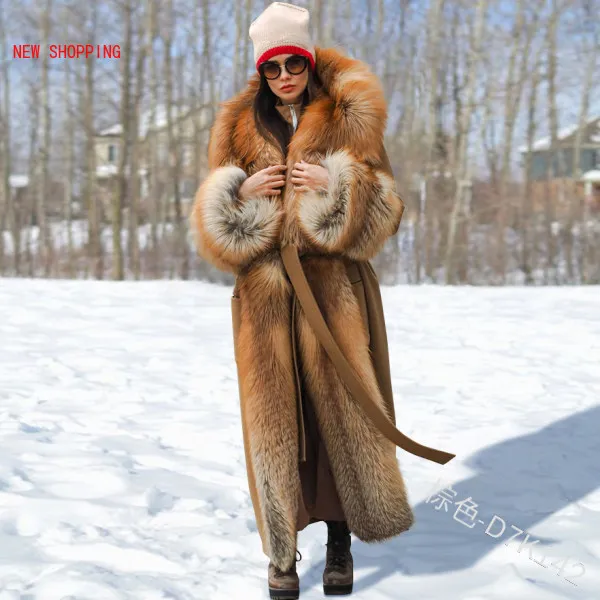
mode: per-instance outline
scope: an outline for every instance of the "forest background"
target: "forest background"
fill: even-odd
[[[421,283],[488,285],[575,285],[600,283],[600,0],[354,0],[346,2],[297,1],[311,10],[313,36],[318,46],[336,46],[370,64],[383,82],[390,113],[385,141],[400,191],[407,207],[400,229],[373,263],[384,284]],[[117,279],[196,279],[231,284],[231,277],[217,271],[195,255],[187,216],[196,190],[205,175],[208,135],[220,103],[241,89],[254,71],[248,25],[269,2],[254,0],[42,0],[14,3],[0,0],[0,276]],[[91,44],[107,50],[108,57],[50,58],[49,44]],[[15,58],[15,44],[40,44],[38,59]]]

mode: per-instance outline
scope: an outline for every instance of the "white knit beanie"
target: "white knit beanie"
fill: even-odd
[[[257,70],[261,64],[278,54],[298,54],[309,58],[313,70],[315,65],[315,50],[308,31],[309,19],[309,12],[305,8],[282,2],[273,2],[250,24],[249,35],[254,45],[254,58]]]

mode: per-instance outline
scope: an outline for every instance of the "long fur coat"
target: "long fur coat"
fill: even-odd
[[[280,569],[287,570],[295,560],[299,487],[299,436],[297,366],[301,372],[303,393],[308,394],[314,406],[341,501],[350,529],[358,538],[368,542],[385,540],[409,529],[414,520],[393,445],[380,434],[349,393],[301,312],[291,310],[293,291],[282,264],[280,249],[284,244],[294,244],[298,248],[306,275],[331,332],[350,363],[382,408],[386,405],[379,389],[369,347],[368,330],[345,266],[348,261],[370,261],[381,249],[385,241],[398,230],[404,206],[398,194],[382,142],[388,112],[381,85],[367,65],[336,50],[316,48],[316,67],[324,92],[306,107],[291,141],[287,156],[257,133],[251,106],[259,85],[258,74],[248,82],[246,89],[222,105],[211,133],[209,148],[209,174],[198,189],[190,218],[199,255],[223,271],[235,273],[234,311],[235,355],[238,370],[244,443],[249,485],[264,552]],[[281,196],[255,197],[242,202],[236,192],[247,177],[267,166],[286,163],[288,177]],[[296,192],[290,180],[294,164],[300,160],[325,165],[330,173],[327,192]]]

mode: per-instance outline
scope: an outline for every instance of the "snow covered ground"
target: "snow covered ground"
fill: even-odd
[[[230,289],[197,282],[103,282],[0,279],[0,600],[231,600],[266,600],[266,557],[261,553],[246,483],[229,310]],[[600,288],[456,288],[425,286],[382,289],[389,330],[399,428],[417,441],[457,453],[457,459],[443,467],[397,450],[417,519],[413,530],[386,543],[372,546],[354,540],[355,599],[496,600],[599,599],[600,595]],[[317,523],[299,534],[301,598],[322,599],[321,576],[325,551],[325,527]]]

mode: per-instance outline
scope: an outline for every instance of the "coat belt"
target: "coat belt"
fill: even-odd
[[[295,292],[299,302],[312,329],[334,365],[340,376],[354,397],[361,405],[364,411],[383,435],[397,446],[412,454],[439,464],[445,464],[452,460],[456,455],[419,444],[398,430],[375,401],[371,397],[368,391],[347,360],[333,337],[326,323],[315,299],[302,267],[296,246],[288,245],[281,248],[281,255],[284,266]]]

